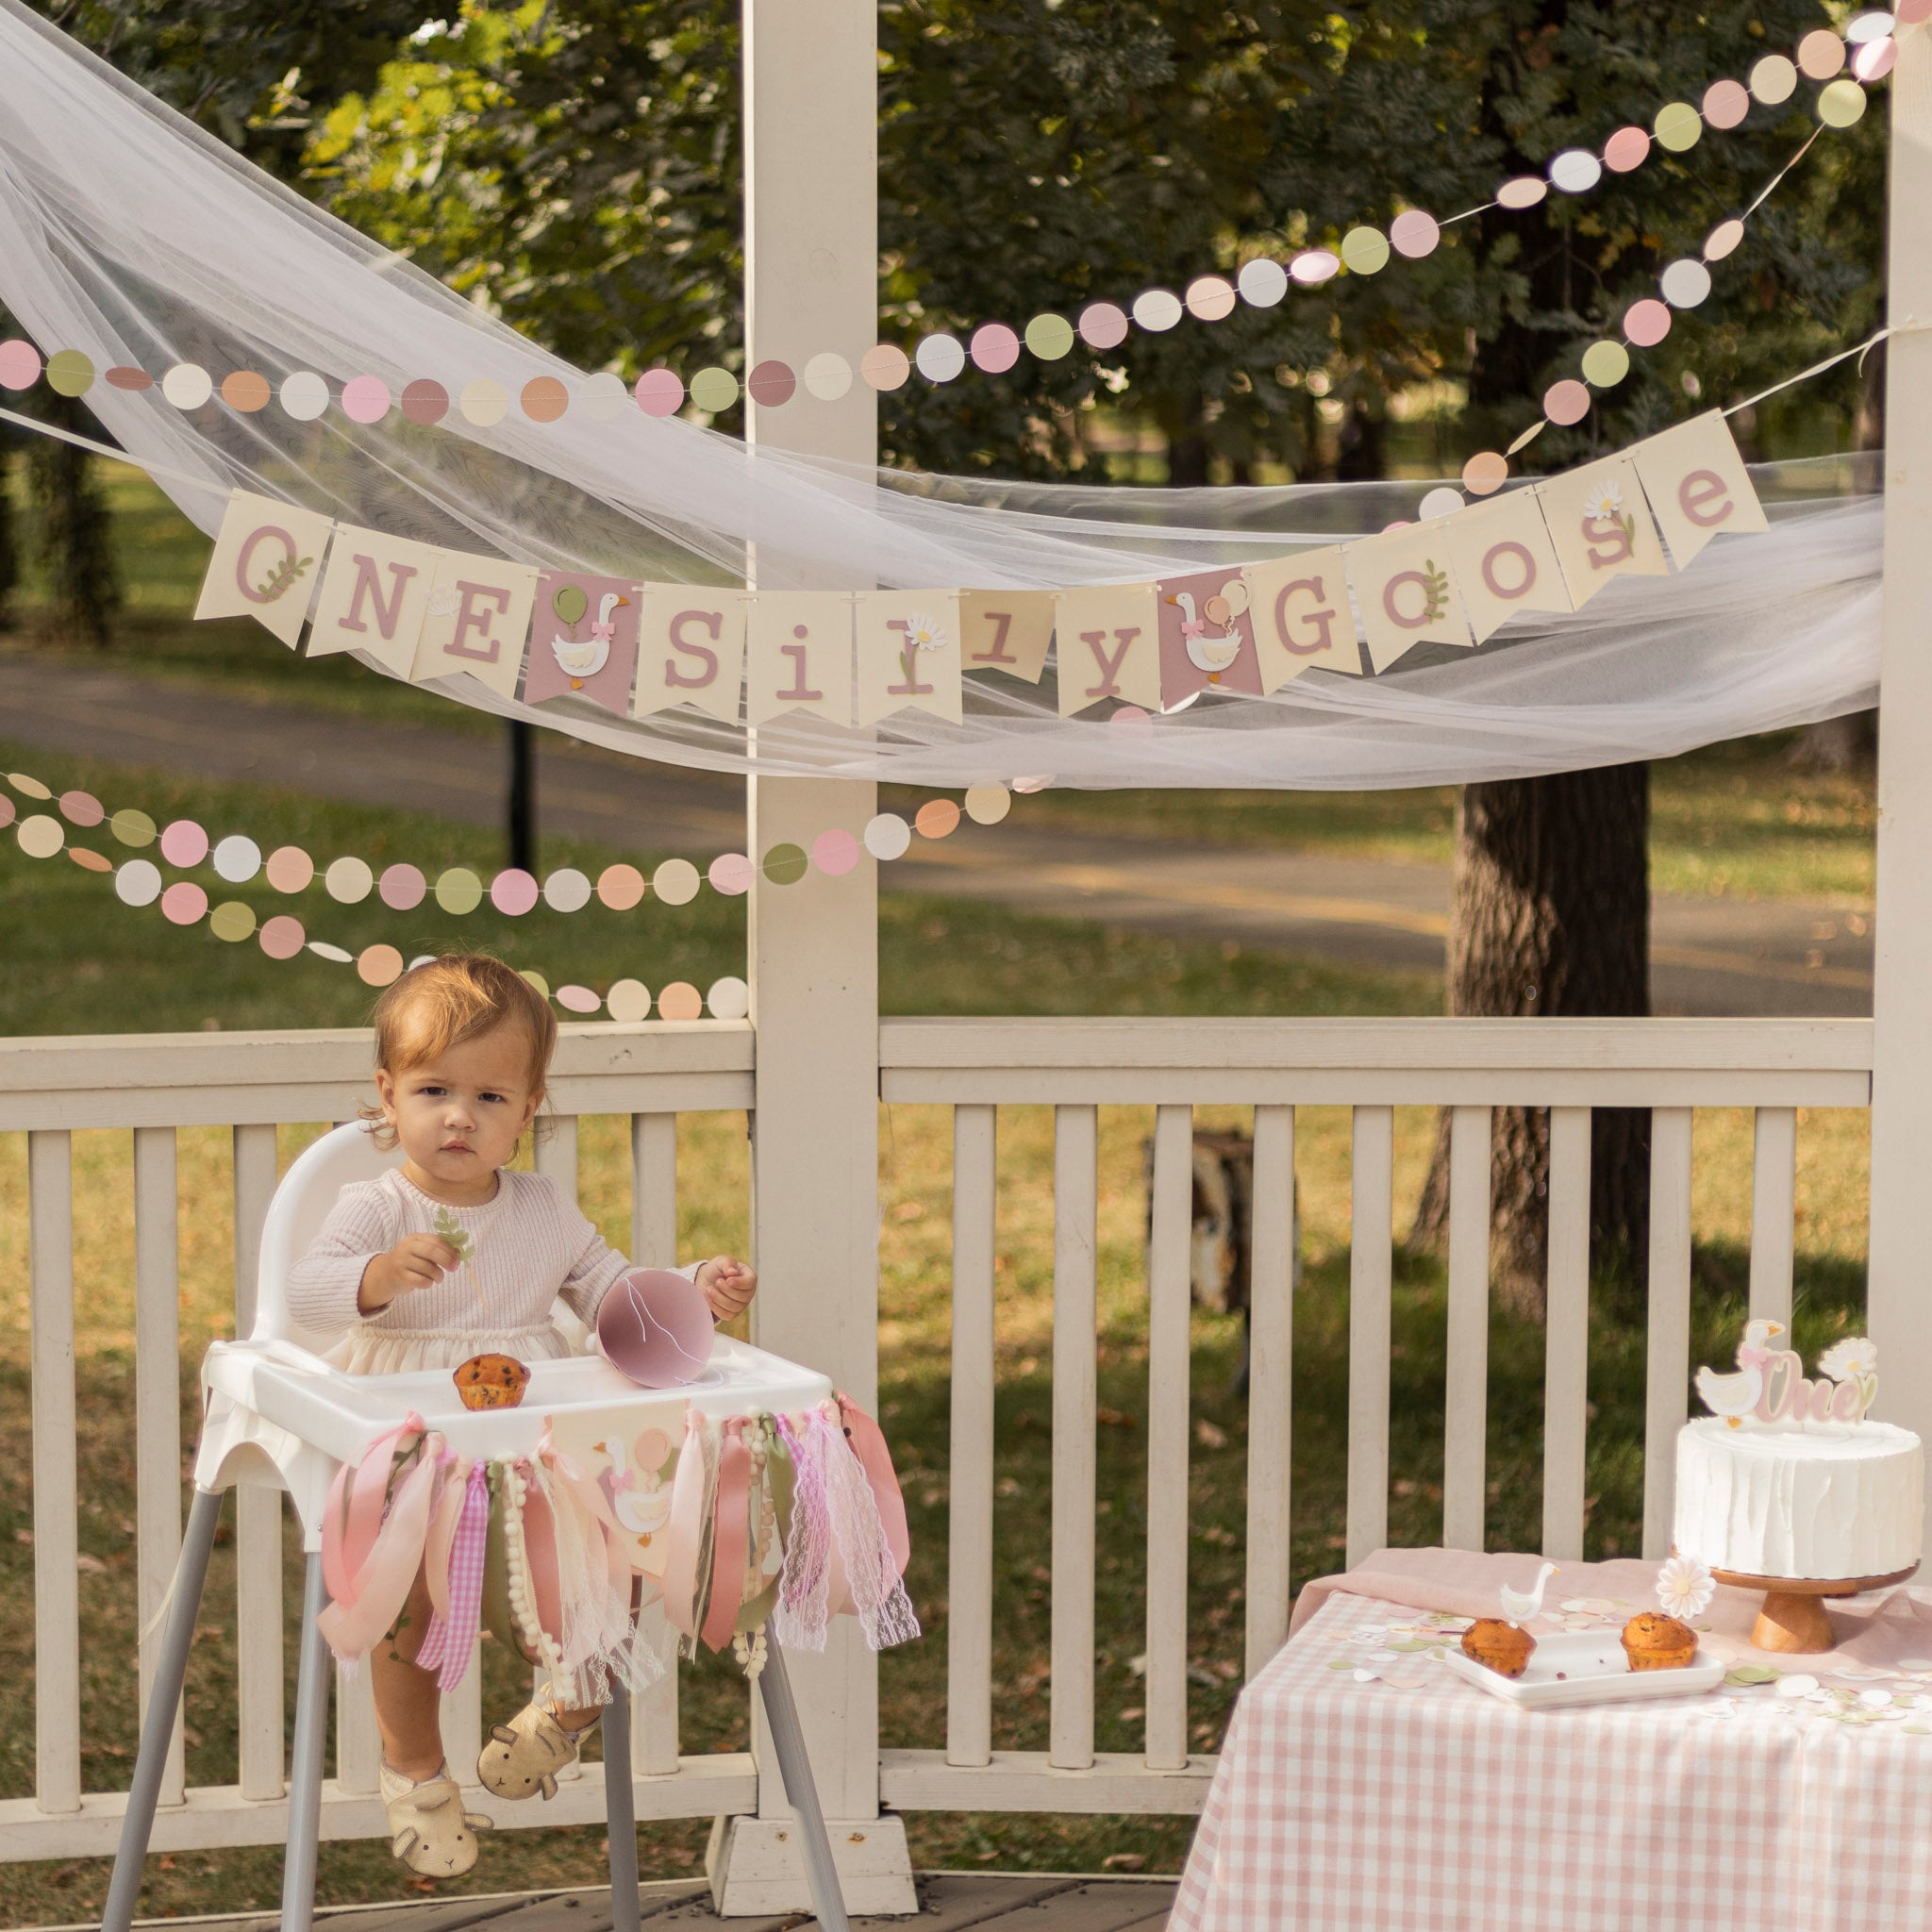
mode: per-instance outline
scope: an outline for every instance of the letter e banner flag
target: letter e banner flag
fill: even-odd
[[[1723,413],[1714,409],[1636,445],[1629,453],[1675,566],[1682,571],[1718,533],[1764,533],[1770,526]]]
[[[540,574],[538,568],[483,556],[443,551],[440,555],[410,679],[418,683],[465,671],[506,699],[515,696]]]

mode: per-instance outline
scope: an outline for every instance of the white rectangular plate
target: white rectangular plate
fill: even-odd
[[[1531,1710],[1698,1694],[1714,1690],[1724,1679],[1726,1664],[1699,1651],[1686,1668],[1632,1673],[1623,1649],[1620,1628],[1608,1626],[1599,1631],[1564,1632],[1540,1637],[1524,1676],[1512,1680],[1475,1662],[1454,1648],[1442,1659],[1453,1672],[1504,1702]]]

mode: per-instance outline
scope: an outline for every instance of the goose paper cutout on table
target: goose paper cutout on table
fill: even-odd
[[[634,582],[597,575],[545,571],[539,581],[523,695],[525,703],[576,694],[622,717],[627,711],[638,649],[641,590]]]
[[[846,725],[852,722],[852,674],[853,594],[848,592],[788,591],[755,594],[750,600],[746,628],[747,720],[755,724],[793,710]]]
[[[1574,608],[1563,572],[1535,491],[1524,489],[1457,512],[1443,521],[1441,542],[1476,641],[1480,644],[1513,617],[1524,611],[1567,613]]]
[[[1536,486],[1545,521],[1575,608],[1579,610],[1614,577],[1624,575],[1665,575],[1670,571],[1635,465],[1626,453],[1549,478]]]
[[[538,568],[490,558],[444,551],[441,555],[410,676],[417,682],[466,672],[507,699],[515,695],[540,575]]]
[[[1636,445],[1629,454],[1676,569],[1685,569],[1718,533],[1764,533],[1770,526],[1722,410],[1713,410]]]
[[[1157,586],[1149,584],[1082,587],[1058,592],[1056,607],[1058,713],[1064,719],[1109,699],[1157,711],[1161,704]]]
[[[1474,643],[1460,596],[1449,569],[1445,519],[1392,531],[1346,547],[1347,567],[1374,670],[1381,674],[1417,644],[1432,641],[1467,647]]]
[[[726,723],[739,722],[748,597],[744,591],[683,585],[644,584],[641,590],[637,677],[631,710],[640,718],[684,704]]]
[[[1352,608],[1342,547],[1326,546],[1291,557],[1245,566],[1241,574],[1250,588],[1250,616],[1264,696],[1310,669],[1328,670],[1357,677],[1365,671]]]
[[[1055,596],[1051,591],[965,591],[961,599],[960,632],[964,650],[963,668],[972,671],[996,671],[1036,686],[1041,679],[1055,626]]]
[[[885,591],[859,594],[855,601],[856,666],[855,704],[857,722],[863,726],[908,708],[926,711],[957,723],[962,716],[960,595],[957,592]]]
[[[194,613],[196,620],[245,616],[255,619],[291,649],[296,646],[318,583],[333,526],[332,519],[272,498],[238,490],[232,492],[218,533]]]
[[[1166,710],[1209,689],[1261,695],[1263,689],[1250,610],[1251,590],[1239,566],[1163,579],[1157,585],[1161,708]]]
[[[443,553],[437,548],[351,525],[338,525],[307,647],[309,658],[358,650],[405,678],[412,669],[437,569]]]

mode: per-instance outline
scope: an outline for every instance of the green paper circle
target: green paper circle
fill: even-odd
[[[1372,227],[1358,226],[1348,231],[1342,239],[1339,253],[1343,263],[1354,274],[1372,275],[1383,268],[1390,259],[1391,248],[1387,237],[1380,231]]]
[[[1817,102],[1818,117],[1824,125],[1836,128],[1849,127],[1862,118],[1866,105],[1866,93],[1857,80],[1841,77],[1830,82],[1822,90]]]
[[[483,891],[481,881],[475,873],[465,868],[450,868],[438,876],[434,889],[436,899],[441,910],[454,916],[462,916],[474,911],[480,903]]]
[[[47,359],[45,375],[49,385],[56,392],[67,396],[78,397],[87,393],[93,382],[95,374],[94,365],[88,356],[78,350],[67,349],[57,352]]]
[[[1685,102],[1671,102],[1658,110],[1654,122],[1654,132],[1658,143],[1671,152],[1684,152],[1696,145],[1703,132],[1703,120],[1697,109]]]
[[[218,939],[231,942],[245,941],[254,933],[258,922],[253,908],[240,901],[230,901],[217,906],[209,916],[210,929]]]
[[[551,600],[553,611],[561,622],[568,625],[575,625],[586,613],[589,604],[584,591],[577,585],[567,583],[558,587]]]
[[[764,857],[762,869],[766,879],[775,885],[791,885],[804,878],[808,866],[808,856],[802,847],[794,843],[780,843],[770,848]]]
[[[699,371],[691,379],[688,391],[690,399],[696,408],[709,414],[716,415],[731,408],[739,397],[739,383],[729,371],[718,367],[708,367]]]
[[[153,843],[158,836],[157,824],[147,813],[135,808],[125,808],[115,812],[109,821],[109,828],[119,842],[131,847],[143,847]]]
[[[1606,389],[1619,384],[1628,373],[1630,360],[1627,349],[1620,341],[1605,340],[1591,344],[1582,357],[1581,369],[1584,379],[1595,388]]]
[[[1043,313],[1034,317],[1025,326],[1024,341],[1031,354],[1039,359],[1049,361],[1063,358],[1072,349],[1076,338],[1073,325],[1062,317],[1052,313]]]
[[[550,987],[543,974],[533,969],[523,969],[519,974],[543,998],[548,999],[550,995]]]

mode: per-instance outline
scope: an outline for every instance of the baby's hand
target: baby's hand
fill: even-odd
[[[756,1292],[758,1278],[752,1269],[728,1255],[705,1261],[698,1269],[695,1279],[713,1315],[714,1323],[724,1323],[739,1315],[748,1307]]]
[[[375,1257],[364,1269],[358,1298],[358,1310],[365,1315],[375,1314],[404,1293],[438,1286],[445,1273],[457,1267],[460,1257],[448,1242],[431,1233],[408,1234],[388,1253]]]

